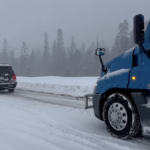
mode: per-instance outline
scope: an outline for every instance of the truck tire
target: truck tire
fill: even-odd
[[[140,131],[141,123],[140,125],[140,120],[137,112],[135,108],[131,102],[131,98],[128,97],[122,94],[116,93],[111,95],[110,95],[105,103],[104,107],[104,111],[103,116],[104,114],[104,119],[106,126],[107,130],[111,133],[112,136],[123,139],[127,139],[137,135]]]
[[[14,93],[14,89],[8,89],[8,92],[12,93],[13,91]]]

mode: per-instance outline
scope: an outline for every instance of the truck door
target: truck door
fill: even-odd
[[[140,77],[140,83],[144,89],[150,89],[150,59],[143,51],[141,54],[141,62]],[[143,46],[147,52],[150,48],[150,21],[147,27],[147,29],[145,33],[145,41],[143,45]]]
[[[150,95],[148,94],[146,95],[148,96],[143,96],[143,99],[142,101],[142,96],[139,100],[139,102],[137,98],[136,99],[136,103],[138,103],[137,106],[139,113],[141,122],[143,129],[143,134],[146,136],[150,136]],[[148,91],[147,94],[148,92],[149,94],[150,88],[150,57],[149,57],[143,52],[141,52],[141,66],[139,75],[140,79],[140,83],[142,87]],[[145,41],[143,45],[143,46],[147,52],[150,48],[150,22],[145,33]],[[145,99],[146,97],[146,100],[144,100]]]

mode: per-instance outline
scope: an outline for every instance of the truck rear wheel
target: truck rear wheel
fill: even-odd
[[[107,129],[111,134],[113,136],[123,139],[127,139],[137,135],[140,130],[141,125],[140,124],[140,120],[138,114],[135,109],[131,103],[131,99],[128,97],[118,93],[116,93],[109,96],[104,106],[104,119]]]

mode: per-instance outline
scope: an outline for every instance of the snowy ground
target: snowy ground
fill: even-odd
[[[69,100],[69,98],[67,97],[58,96],[54,97],[54,95],[35,92],[25,92],[17,90],[15,92],[10,94],[5,92],[0,92],[0,99],[1,103],[0,108],[0,150],[149,150],[150,145],[138,141],[133,139],[131,140],[125,141],[113,138],[109,134],[106,130],[104,123],[95,118],[94,114],[92,109],[88,110],[77,108],[55,105],[49,103],[51,99],[55,99],[55,101],[59,101],[60,99],[64,99],[65,104],[65,99]],[[78,105],[82,105],[82,101],[78,101]],[[75,102],[71,99],[70,97],[70,101]],[[68,102],[66,100],[66,105]]]
[[[112,137],[107,131],[103,122],[95,118],[94,114],[92,109],[88,110],[84,110],[84,102],[82,98],[76,99],[75,97],[83,96],[87,93],[92,93],[94,84],[97,80],[97,77],[75,78],[49,77],[41,77],[33,78],[17,77],[18,84],[17,88],[14,93],[8,93],[5,91],[0,91],[0,99],[1,103],[0,108],[0,150],[68,150],[127,150],[149,150],[150,144],[150,140],[143,140],[140,138],[133,139],[126,141],[120,140]]]
[[[19,89],[31,91],[35,91],[47,93],[62,94],[76,96],[83,96],[88,93],[92,93],[93,91],[94,84],[96,83],[98,77],[35,77],[31,78],[25,77],[17,77],[17,83],[18,81],[17,89]]]

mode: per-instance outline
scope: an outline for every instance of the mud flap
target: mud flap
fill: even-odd
[[[143,134],[142,132],[142,134],[146,137],[150,137],[150,113],[149,100],[150,98],[149,93],[142,94],[144,93],[141,92],[133,92],[131,93],[133,100],[134,98],[134,101],[138,110],[138,111],[140,118],[142,129]]]
[[[93,105],[89,105],[89,101],[92,103],[93,94],[86,94],[85,97],[84,109],[88,109],[93,108]]]

